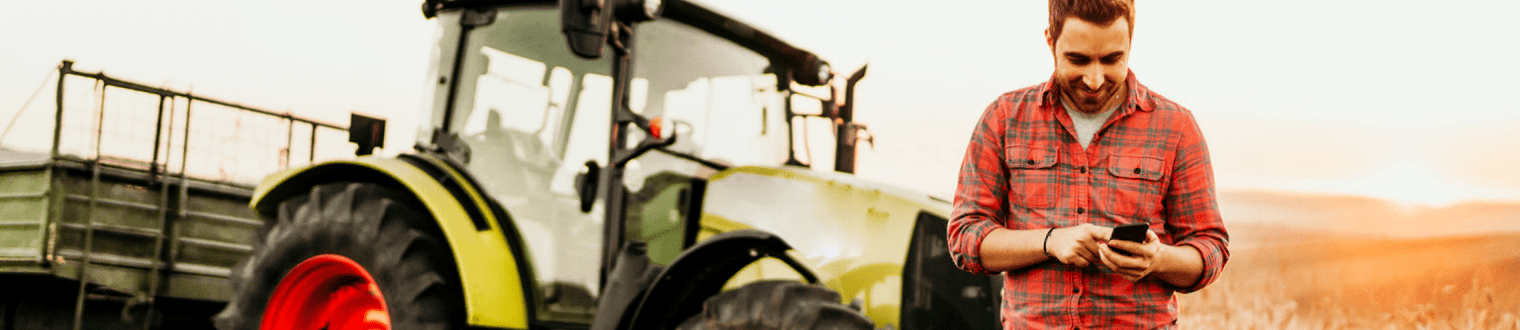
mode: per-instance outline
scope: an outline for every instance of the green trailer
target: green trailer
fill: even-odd
[[[113,78],[103,74],[77,71],[67,60],[59,66],[54,107],[30,108],[52,110],[51,122],[30,122],[18,114],[0,139],[0,284],[0,329],[85,329],[211,328],[207,318],[222,308],[232,290],[228,278],[234,265],[249,255],[251,241],[263,221],[247,207],[257,180],[274,171],[332,158],[353,157],[345,127]]]

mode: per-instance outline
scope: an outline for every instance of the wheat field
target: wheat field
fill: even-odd
[[[1232,257],[1220,279],[1202,291],[1178,296],[1181,315],[1179,326],[1189,329],[1520,329],[1520,234],[1412,239],[1352,238],[1310,233],[1279,233],[1275,235],[1248,235],[1232,240]]]

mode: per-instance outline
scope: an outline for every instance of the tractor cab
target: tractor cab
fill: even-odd
[[[432,52],[430,105],[419,118],[418,149],[440,155],[468,171],[485,194],[507,212],[524,239],[535,287],[531,296],[535,319],[548,322],[590,323],[619,249],[628,241],[643,242],[651,263],[667,264],[696,242],[701,229],[697,227],[706,179],[727,168],[748,165],[820,167],[824,171],[853,172],[856,138],[863,126],[853,123],[848,97],[840,101],[833,69],[818,57],[693,2],[683,0],[429,1],[424,4],[424,15],[438,22],[437,42]],[[808,124],[832,128],[832,150],[808,146]],[[849,95],[865,68],[852,75],[843,95]]]

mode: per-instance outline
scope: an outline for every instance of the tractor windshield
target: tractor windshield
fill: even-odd
[[[492,24],[470,29],[463,50],[457,90],[449,127],[471,150],[466,167],[489,194],[508,211],[523,236],[538,283],[534,299],[537,320],[589,323],[598,293],[603,213],[600,201],[592,212],[580,212],[574,180],[588,159],[606,165],[612,80],[608,60],[585,60],[570,54],[559,28],[559,15],[554,5],[537,7],[500,7]],[[460,12],[440,14],[440,25],[458,27]],[[459,40],[446,37],[440,39],[440,49],[452,49]]]
[[[657,20],[640,24],[635,34],[634,76],[630,89],[630,109],[648,118],[660,117],[677,124],[678,143],[669,149],[733,165],[779,165],[787,159],[786,131],[781,95],[777,90],[776,75],[766,72],[769,62],[765,57],[731,42],[671,20]]]

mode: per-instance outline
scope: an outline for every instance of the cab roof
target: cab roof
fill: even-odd
[[[691,0],[664,0],[661,18],[680,22],[737,44],[771,59],[773,63],[786,66],[798,81],[810,85],[823,84],[823,80],[812,84],[808,76],[816,73],[817,68],[825,63],[817,55],[792,45],[752,26],[727,15],[720,13]],[[437,12],[467,8],[509,5],[555,5],[558,1],[546,0],[425,0],[423,6],[424,17],[433,18]]]

